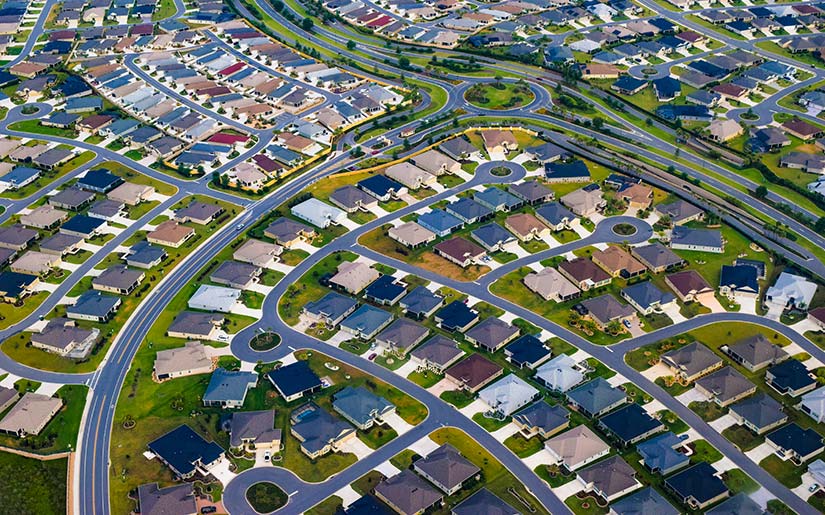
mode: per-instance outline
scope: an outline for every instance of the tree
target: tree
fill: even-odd
[[[764,199],[767,197],[768,191],[766,187],[767,186],[761,185],[756,188],[756,189],[754,193],[754,196],[759,199]]]
[[[314,21],[310,18],[304,18],[301,23],[301,26],[303,30],[308,32],[312,30],[314,26]]]
[[[405,69],[409,68],[410,64],[410,62],[409,58],[405,56],[401,56],[398,60],[398,65],[400,68]]]
[[[815,230],[820,233],[821,233],[825,232],[825,216],[823,216],[818,219],[814,226]]]
[[[602,117],[598,116],[596,116],[592,119],[592,123],[593,127],[597,130],[601,130],[605,126],[605,121]]]
[[[356,44],[355,41],[351,40],[350,39],[347,43],[347,49],[351,51],[355,49],[356,48]]]

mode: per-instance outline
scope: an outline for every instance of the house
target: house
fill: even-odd
[[[70,210],[71,211],[80,211],[94,201],[95,195],[93,192],[71,187],[60,191],[54,195],[48,198],[48,203],[53,206]]]
[[[711,122],[707,128],[708,135],[711,140],[722,143],[726,142],[743,134],[744,130],[740,124],[734,120],[728,119],[719,119]]]
[[[494,223],[490,223],[473,230],[470,234],[472,238],[484,247],[487,251],[492,252],[502,251],[506,252],[509,245],[515,241],[511,233],[506,230],[498,224]]]
[[[715,253],[724,253],[724,244],[721,232],[717,230],[703,229],[694,229],[681,226],[676,226],[671,230],[670,247],[675,250],[684,250]]]
[[[195,201],[176,211],[174,216],[174,220],[180,223],[192,222],[201,225],[207,225],[213,221],[223,212],[223,208],[219,205],[215,204],[209,204],[202,202]]]
[[[200,470],[208,471],[218,464],[224,457],[224,450],[214,442],[207,441],[187,425],[183,424],[148,444],[149,451],[170,468],[178,479],[188,479],[192,477]]]
[[[399,514],[413,515],[423,513],[431,507],[441,503],[443,495],[410,470],[406,469],[392,477],[383,479],[374,489],[375,495]]]
[[[177,315],[170,326],[167,331],[167,335],[171,337],[200,340],[214,340],[221,332],[221,328],[225,320],[223,316],[218,314],[191,312],[193,311],[183,311]]]
[[[238,289],[215,286],[207,284],[201,284],[196,291],[188,301],[187,305],[190,309],[194,309],[206,311],[213,311],[228,313],[232,311],[239,303],[242,291]]]
[[[746,493],[742,492],[719,504],[706,512],[709,515],[762,515],[765,510],[754,500]]]
[[[575,298],[580,295],[580,291],[578,287],[569,280],[559,271],[551,267],[547,267],[538,272],[532,272],[523,278],[523,282],[527,288],[536,293],[546,300],[552,300],[556,302],[564,302]]]
[[[697,391],[721,407],[725,407],[738,401],[756,392],[756,385],[751,382],[732,367],[728,366],[700,378],[695,381],[695,387]]]
[[[706,280],[696,270],[687,270],[680,272],[670,274],[665,277],[665,282],[676,294],[679,299],[684,302],[698,301],[700,296],[704,296],[714,291]]]
[[[437,309],[441,307],[444,299],[443,297],[434,293],[423,286],[417,286],[401,299],[399,304],[407,315],[412,315],[419,320],[433,315]]]
[[[825,331],[825,307],[821,307],[809,311],[808,313],[807,320],[811,322],[814,326],[818,327],[820,332]]]
[[[652,203],[653,199],[653,190],[651,187],[636,183],[620,191],[617,196],[628,203],[629,209],[634,209],[641,210],[648,209]]]
[[[519,429],[522,436],[527,439],[537,436],[543,439],[551,437],[568,427],[570,414],[565,408],[560,405],[556,405],[552,406],[543,400],[539,399],[513,416],[512,421]]]
[[[636,403],[631,403],[598,419],[598,426],[615,439],[623,446],[627,447],[647,438],[656,433],[666,429],[661,421],[651,417],[643,407]]]
[[[782,129],[789,134],[805,141],[821,137],[823,133],[822,129],[812,124],[797,118],[794,118],[781,124]]]
[[[195,230],[189,226],[179,225],[175,220],[166,220],[158,225],[157,227],[146,235],[148,242],[169,247],[178,248],[195,235]]]
[[[484,190],[476,193],[473,196],[474,201],[491,210],[497,212],[508,212],[521,207],[524,205],[523,200],[503,189],[491,186]]]
[[[108,322],[113,317],[121,303],[121,298],[114,296],[102,294],[96,291],[86,291],[78,297],[74,304],[67,306],[66,311],[67,317],[71,319],[92,321],[102,323]]]
[[[528,204],[535,205],[547,202],[552,201],[555,195],[553,191],[538,181],[532,180],[508,185],[508,191]]]
[[[446,173],[453,174],[457,173],[461,171],[461,163],[447,155],[434,149],[431,149],[411,157],[411,162],[418,167],[433,175],[442,175]],[[461,140],[461,138],[456,138],[456,140]]]
[[[413,350],[410,354],[410,361],[416,364],[419,370],[425,371],[430,370],[438,374],[442,373],[464,355],[464,351],[460,349],[455,341],[440,335],[436,335],[425,342]]]
[[[292,207],[290,211],[292,215],[320,228],[326,228],[332,225],[342,225],[347,219],[347,215],[345,211],[325,203],[315,198],[311,198]]]
[[[794,464],[798,466],[808,461],[820,453],[825,449],[825,444],[821,435],[811,428],[804,429],[792,422],[766,435],[765,440],[771,448],[773,448],[776,455],[784,461],[789,460]]]
[[[318,391],[322,388],[322,383],[320,379],[304,360],[299,360],[293,363],[281,366],[271,371],[267,374],[267,378],[273,385],[286,402],[290,402],[299,399],[305,395],[314,393]]]
[[[643,274],[646,270],[645,266],[634,258],[631,254],[619,246],[609,246],[603,250],[597,250],[592,253],[591,258],[594,263],[602,268],[612,277],[620,277],[627,279]]]
[[[240,408],[244,405],[245,398],[249,390],[257,385],[258,376],[256,372],[238,371],[230,371],[220,367],[214,370],[202,399],[204,406],[208,407],[233,408]]]
[[[780,346],[772,344],[762,333],[757,335],[745,338],[727,346],[726,352],[735,362],[741,365],[751,372],[754,372],[771,365],[784,361],[790,357]]]
[[[158,351],[154,364],[153,371],[158,381],[212,372],[213,367],[212,360],[206,353],[204,345],[199,342],[191,341],[180,347]]]
[[[653,273],[658,273],[674,269],[685,265],[686,261],[674,253],[659,242],[648,245],[631,247],[631,254],[641,262]]]
[[[465,332],[465,340],[477,347],[481,347],[490,352],[495,352],[518,336],[520,331],[518,327],[513,326],[495,317],[490,317]]]
[[[690,463],[690,457],[683,453],[677,450],[685,445],[685,441],[673,433],[669,431],[640,443],[635,447],[642,459],[643,466],[651,472],[666,476]]]
[[[686,506],[694,510],[703,510],[709,506],[727,497],[729,492],[723,481],[718,476],[718,472],[708,463],[703,461],[665,479],[665,487]]]
[[[681,347],[667,352],[661,355],[660,360],[663,364],[669,368],[678,379],[684,383],[689,383],[722,367],[725,362],[706,346],[698,342],[694,342]]]
[[[254,450],[268,449],[278,453],[281,447],[282,437],[281,429],[274,428],[275,420],[275,410],[259,410],[233,413],[230,422],[230,447],[237,449]]]
[[[378,206],[378,200],[374,197],[368,194],[362,190],[352,185],[346,185],[337,189],[331,193],[329,199],[331,203],[349,213],[353,213],[360,210],[365,211],[370,211]]]
[[[89,170],[81,177],[77,179],[76,187],[88,191],[104,194],[108,193],[120,185],[125,181],[122,178],[103,168]]]
[[[611,281],[611,276],[598,267],[589,259],[583,257],[579,257],[569,261],[564,261],[558,265],[559,272],[567,278],[581,290],[586,291],[608,285]]]
[[[636,471],[619,456],[613,456],[582,469],[577,472],[577,480],[586,492],[591,492],[610,503],[614,500],[642,487],[642,483],[635,478]]]
[[[654,513],[658,515],[678,515],[680,512],[675,508],[656,490],[649,486],[639,491],[610,504],[610,509],[607,515],[634,515]]]
[[[530,335],[523,335],[505,347],[504,351],[506,359],[511,363],[521,368],[528,367],[526,368],[534,369],[551,357],[551,352],[536,336]]]
[[[344,443],[356,438],[356,431],[349,424],[337,419],[327,411],[311,402],[301,406],[293,411],[290,416],[291,427],[290,432],[300,443],[301,451],[313,460],[330,452],[337,452]]]
[[[445,377],[460,388],[473,393],[477,392],[503,374],[503,370],[501,366],[491,361],[479,354],[471,354],[470,356],[452,366],[445,371]]]
[[[802,395],[798,409],[812,418],[818,423],[825,421],[825,387],[821,387]]]
[[[446,212],[456,217],[466,224],[472,224],[492,217],[494,214],[492,210],[470,198],[465,197],[446,205]]]
[[[284,251],[280,245],[268,243],[260,240],[252,239],[248,239],[236,250],[235,250],[232,257],[237,261],[250,264],[260,268],[272,268],[278,260],[278,256]]]
[[[60,255],[29,250],[16,260],[10,264],[9,268],[12,272],[40,276],[45,276],[52,272],[52,270],[58,268],[62,262]]]
[[[782,272],[777,279],[773,286],[769,287],[766,293],[765,298],[766,303],[781,309],[786,309],[807,310],[817,290],[817,284],[802,277],[792,274],[786,272]]]
[[[265,229],[264,235],[273,240],[278,244],[288,248],[292,248],[299,243],[309,241],[316,236],[316,232],[312,227],[285,217],[281,217],[276,220]]]
[[[460,219],[445,211],[440,209],[434,209],[419,216],[417,222],[419,225],[432,232],[438,237],[444,237],[456,230],[462,228],[464,224]]]
[[[631,324],[636,321],[636,313],[631,306],[620,303],[614,296],[609,293],[582,301],[581,305],[587,313],[587,317],[594,322],[599,329],[604,330],[612,323],[616,323]]]
[[[495,416],[505,418],[511,415],[540,396],[540,391],[532,386],[515,374],[511,374],[486,387],[479,392],[479,398],[488,405]]]
[[[486,488],[482,488],[453,508],[452,507],[451,515],[518,515],[520,512],[491,492]]]
[[[364,304],[354,312],[341,323],[341,329],[346,332],[354,336],[363,340],[368,340],[374,337],[393,320],[393,315],[388,312],[370,305]]]
[[[31,342],[33,347],[65,357],[76,359],[83,359],[91,352],[92,348],[98,340],[100,335],[100,330],[96,328],[90,330],[82,328],[76,326],[74,321],[60,317],[51,319],[39,332],[32,333]]]
[[[359,261],[351,262],[345,261],[340,264],[337,269],[337,273],[329,279],[329,283],[351,294],[356,295],[368,285],[380,277],[380,273],[367,264]]]
[[[456,264],[464,268],[474,263],[479,263],[486,254],[484,248],[464,238],[456,237],[449,240],[442,241],[434,246],[435,253]]]
[[[558,464],[563,466],[567,470],[572,472],[609,454],[611,450],[610,446],[603,441],[590,429],[585,425],[579,425],[546,441],[544,445],[545,449]]]
[[[406,293],[406,285],[402,282],[389,275],[382,275],[367,286],[364,292],[365,298],[369,301],[377,304],[386,305],[393,305],[399,301]]]
[[[449,496],[459,491],[464,483],[474,476],[480,473],[481,469],[462,456],[456,448],[447,443],[442,445],[429,453],[426,457],[416,460],[413,464],[414,470]]]
[[[463,136],[457,136],[459,137],[452,138],[439,145],[439,150],[455,160],[458,161],[468,160],[474,157],[480,158],[481,152],[467,139]]]
[[[567,162],[553,162],[544,164],[544,171],[545,177],[548,182],[555,183],[584,182],[591,182],[591,177],[590,172],[585,162],[579,159],[575,159]]]
[[[481,132],[482,139],[485,147],[489,153],[506,154],[511,151],[518,150],[518,144],[514,135],[511,131],[499,130],[486,130]]]
[[[538,368],[535,376],[536,380],[543,384],[552,391],[560,392],[564,393],[582,382],[585,377],[585,373],[576,361],[571,357],[564,354],[560,354]]]
[[[376,395],[363,387],[352,387],[348,386],[333,395],[332,405],[334,410],[359,429],[365,431],[376,425],[384,425],[384,417],[396,413],[396,407],[384,398]]]
[[[389,201],[392,197],[399,197],[407,193],[407,188],[395,181],[386,177],[385,175],[377,174],[357,182],[356,186],[380,201],[385,202]]]
[[[38,207],[25,214],[22,214],[19,219],[20,223],[24,226],[47,230],[52,229],[67,219],[68,215],[67,212],[56,208],[47,204]]]
[[[4,187],[2,189],[15,190],[22,188],[38,179],[41,174],[40,170],[34,168],[17,166],[0,176],[0,186]]]
[[[661,217],[667,217],[673,225],[682,225],[694,221],[698,221],[704,219],[704,211],[692,204],[680,199],[669,203],[657,205],[653,210]]]
[[[401,162],[388,167],[383,171],[387,177],[400,183],[410,190],[416,190],[422,188],[429,188],[438,182],[436,176],[429,173],[408,162]]]
[[[128,266],[132,266],[145,269],[150,269],[160,264],[167,256],[166,251],[159,247],[154,246],[147,242],[143,241],[137,243],[130,247],[125,257]]]
[[[649,315],[655,311],[660,311],[675,305],[676,299],[674,295],[663,291],[654,285],[652,281],[644,281],[629,286],[621,290],[621,296],[632,306],[643,315]]]
[[[115,219],[123,215],[125,206],[123,203],[106,199],[102,199],[102,200],[95,202],[87,211],[88,216],[101,219],[107,221],[115,221]]]
[[[603,197],[600,189],[579,189],[565,195],[560,199],[561,203],[577,215],[585,217],[593,215],[600,211],[606,206],[606,202]]]
[[[330,292],[321,299],[307,303],[302,309],[302,315],[305,316],[315,323],[323,323],[329,328],[334,328],[339,324],[358,307],[358,302],[351,298],[334,292]]]
[[[408,222],[400,225],[391,227],[388,231],[388,236],[394,240],[410,248],[415,248],[430,243],[436,239],[436,233],[422,226],[415,222]]]
[[[611,411],[627,402],[627,397],[624,392],[611,386],[607,381],[600,377],[598,377],[566,393],[567,401],[580,412],[591,418],[596,418]]]
[[[764,393],[759,393],[750,397],[740,401],[730,406],[729,413],[738,424],[746,427],[758,435],[760,435],[787,422],[789,416],[783,412],[783,408],[781,404],[770,396]]]
[[[781,363],[774,365],[767,370],[765,377],[765,382],[781,394],[796,397],[814,389],[818,384],[816,379],[803,363],[795,359],[790,359]]]
[[[399,318],[392,322],[389,326],[376,336],[375,342],[377,346],[382,348],[386,352],[390,352],[401,356],[405,355],[412,349],[426,338],[430,332],[428,328],[406,318]]]
[[[550,230],[537,218],[531,214],[527,213],[518,213],[507,217],[505,221],[505,227],[515,235],[520,241],[527,242],[533,240],[540,240],[545,238],[550,235]]]
[[[22,274],[6,271],[8,272],[0,272],[0,296],[4,302],[11,303],[16,303],[33,291],[40,281],[37,276],[26,274]]]
[[[193,515],[197,513],[197,509],[196,500],[192,484],[185,484],[175,485],[160,489],[157,483],[147,483],[139,486],[137,491],[140,513],[144,515],[164,515],[168,513],[175,513],[184,515]]]
[[[465,332],[470,327],[478,321],[478,313],[471,309],[463,302],[456,300],[437,311],[434,317],[435,322],[444,330],[451,331]]]
[[[61,409],[64,403],[61,399],[31,392],[26,392],[20,399],[6,414],[0,421],[0,432],[22,438],[28,435],[38,435]]]
[[[92,287],[96,290],[123,295],[128,295],[138,287],[145,277],[145,273],[142,271],[129,269],[126,265],[113,265],[102,272],[96,277],[92,278]]]

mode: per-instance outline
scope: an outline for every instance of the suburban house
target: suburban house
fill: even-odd
[[[426,318],[432,316],[442,305],[444,298],[434,293],[423,286],[417,286],[400,300],[399,304],[407,315],[412,314],[415,318],[420,319]]]
[[[383,425],[387,416],[395,413],[396,407],[384,398],[374,394],[362,386],[356,387],[348,386],[342,390],[334,394],[332,405],[334,410],[359,429],[365,431],[376,425]]]
[[[413,464],[415,471],[432,483],[446,494],[451,495],[459,491],[464,483],[475,475],[480,473],[481,469],[462,456],[456,448],[447,443],[430,452],[426,457],[416,460]]]
[[[653,513],[659,515],[679,515],[680,512],[675,508],[656,490],[649,486],[615,502],[611,503],[608,515],[628,515]]]
[[[684,448],[685,442],[671,431],[662,434],[644,441],[637,444],[636,449],[642,458],[643,465],[651,472],[666,476],[690,463],[690,457],[676,449]]]
[[[683,250],[714,253],[724,253],[724,242],[721,232],[717,230],[705,229],[694,229],[677,225],[672,229],[670,239],[670,248],[677,250]]]
[[[489,406],[491,411],[495,416],[504,418],[508,417],[540,396],[539,390],[532,386],[515,374],[511,374],[486,387],[479,392],[479,398]]]
[[[383,329],[392,322],[393,318],[392,313],[368,304],[363,304],[344,320],[340,324],[341,330],[363,340],[369,340],[373,338]]]
[[[558,303],[567,301],[578,297],[581,292],[579,288],[569,280],[560,272],[554,268],[550,267],[546,267],[538,272],[532,272],[525,276],[523,280],[526,287],[546,300],[551,300]]]
[[[690,383],[702,376],[710,373],[722,367],[725,362],[706,346],[698,342],[694,342],[681,347],[667,352],[661,355],[660,361],[669,368],[678,379],[684,383]]]
[[[207,407],[234,408],[242,408],[247,394],[249,390],[257,385],[258,377],[256,372],[236,371],[230,371],[220,367],[215,369],[211,376],[210,381],[203,396],[203,404]]]
[[[512,419],[513,423],[518,427],[522,436],[527,439],[537,436],[543,439],[549,438],[570,426],[569,421],[570,414],[565,408],[560,405],[552,406],[543,400],[539,399],[514,415]]]
[[[585,300],[581,302],[581,306],[586,310],[586,316],[595,323],[598,328],[605,331],[611,323],[624,323],[631,324],[638,319],[636,313],[632,306],[620,303],[613,295],[608,293],[603,295]]]
[[[671,270],[685,265],[686,261],[674,253],[659,242],[653,244],[640,246],[635,246],[631,248],[631,254],[644,264],[652,273],[659,273]]]
[[[778,345],[772,344],[762,333],[749,337],[745,338],[727,346],[727,349],[723,349],[730,356],[732,360],[741,365],[751,372],[757,371],[770,365],[774,365],[791,357]]]
[[[547,440],[544,445],[545,449],[557,463],[572,472],[609,454],[612,448],[603,441],[590,429],[585,425],[580,425]]]
[[[476,393],[497,378],[503,374],[503,368],[499,365],[493,362],[479,354],[471,354],[470,356],[446,369],[444,376],[459,388],[466,390],[472,393]]]
[[[440,375],[466,353],[460,349],[455,341],[440,335],[436,335],[414,349],[410,354],[410,360],[417,365],[420,371],[430,370]]]
[[[436,233],[412,221],[400,225],[391,227],[388,231],[388,236],[394,240],[410,248],[416,248],[434,241],[437,237]]]
[[[811,428],[804,429],[795,423],[790,423],[766,435],[765,440],[774,450],[775,454],[783,460],[790,460],[793,464],[798,465],[805,463],[820,453],[825,449],[825,444],[821,435]]]
[[[207,441],[187,425],[183,424],[148,444],[148,448],[158,459],[169,467],[178,479],[188,479],[194,476],[199,470],[208,471],[216,466],[224,457],[224,450],[214,442]]]
[[[568,261],[564,261],[558,265],[558,269],[561,273],[576,285],[581,291],[587,291],[594,288],[598,288],[610,284],[612,278],[609,274],[594,264],[591,260],[584,257],[579,257]]]
[[[154,374],[158,381],[162,381],[179,377],[208,373],[212,371],[213,366],[212,359],[208,356],[202,343],[193,341],[187,343],[182,347],[169,349],[158,351],[155,360],[153,370]]]
[[[564,393],[582,382],[585,378],[585,371],[575,359],[565,354],[560,354],[539,367],[536,372],[535,378],[552,391]]]
[[[647,269],[644,265],[632,257],[632,255],[621,247],[615,246],[609,246],[603,250],[597,250],[592,253],[591,258],[593,262],[604,270],[613,277],[620,277],[627,279],[638,276],[644,273]]]
[[[720,274],[719,293],[730,300],[737,302],[743,299],[758,299],[759,291],[758,272],[754,267],[746,265],[722,265]]]
[[[619,456],[613,456],[582,469],[577,472],[577,480],[585,492],[590,492],[610,502],[642,487],[642,483],[637,480],[635,470]]]
[[[276,452],[280,451],[282,439],[282,430],[275,427],[275,410],[261,410],[255,411],[235,412],[230,419],[230,447],[237,449],[253,450],[268,449]]]
[[[816,379],[803,363],[795,359],[788,359],[768,369],[765,376],[765,382],[780,394],[792,397],[796,397],[812,390],[817,387],[818,384]]]
[[[799,410],[806,414],[819,423],[825,421],[825,387],[820,387],[803,395],[798,406]]]
[[[785,423],[788,419],[788,415],[783,412],[783,408],[781,404],[770,396],[764,393],[758,393],[730,406],[729,413],[738,424],[746,427],[758,435],[762,434]]]
[[[658,432],[663,431],[665,427],[662,422],[650,416],[645,409],[636,403],[631,403],[601,417],[598,421],[598,426],[603,429],[605,433],[616,439],[622,446],[627,447],[643,440]]]
[[[307,317],[311,322],[324,324],[329,328],[334,328],[339,324],[356,309],[359,305],[357,301],[349,297],[334,292],[330,292],[319,300],[307,303],[302,309],[302,316]]]
[[[697,301],[702,297],[714,291],[708,282],[695,270],[687,270],[670,274],[665,277],[665,282],[676,294],[679,299],[684,302],[690,302]]]
[[[128,295],[138,287],[145,277],[145,272],[131,269],[124,265],[113,265],[102,272],[92,280],[92,287],[96,290],[123,295]]]
[[[665,487],[686,506],[694,510],[703,510],[709,506],[729,496],[729,490],[719,477],[719,473],[708,463],[703,461],[696,464],[687,469],[665,478]]]
[[[281,366],[269,372],[266,376],[286,402],[291,402],[304,396],[320,390],[322,386],[320,378],[311,369],[306,361],[300,360],[288,365]]]
[[[338,266],[337,273],[329,279],[329,283],[351,294],[356,295],[368,285],[380,277],[379,272],[363,262],[356,261],[354,262],[343,262]]]
[[[626,403],[628,399],[624,392],[611,386],[607,381],[600,377],[596,378],[566,393],[566,397],[569,403],[580,412],[590,418],[596,418],[601,416]]]
[[[38,435],[61,409],[63,405],[62,399],[27,391],[12,407],[0,421],[0,432],[22,438],[28,435]]]
[[[218,335],[222,330],[221,328],[226,319],[220,314],[194,312],[190,311],[183,311],[176,316],[173,322],[167,330],[167,335],[171,337],[200,340],[215,340]]]
[[[193,228],[179,224],[173,220],[166,220],[158,225],[155,229],[149,232],[146,236],[149,243],[171,247],[178,248],[196,234]]]
[[[495,352],[511,341],[518,337],[520,331],[518,327],[513,326],[495,317],[490,317],[465,332],[465,340],[477,347],[481,347],[490,352]]]
[[[695,387],[697,391],[721,407],[726,407],[756,392],[756,385],[751,382],[731,366],[727,366],[700,378],[695,381]]]
[[[383,480],[374,488],[375,495],[393,509],[397,514],[418,514],[423,513],[428,509],[442,502],[443,494],[433,488],[411,470],[405,469],[399,473]]]
[[[337,419],[327,411],[311,402],[298,407],[290,415],[290,432],[300,443],[301,451],[313,460],[330,452],[337,452],[344,443],[356,438],[356,430],[347,423]]]

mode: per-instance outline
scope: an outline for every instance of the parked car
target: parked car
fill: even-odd
[[[214,513],[218,510],[215,506],[205,506],[201,508],[201,513],[204,514],[209,514]]]
[[[809,487],[808,491],[812,493],[817,491],[820,487],[821,486],[817,483],[815,483]]]
[[[264,454],[264,461],[269,462],[271,459],[271,453],[270,451],[266,451]]]
[[[372,361],[376,358],[377,354],[375,353],[373,353],[369,355],[368,360]]]

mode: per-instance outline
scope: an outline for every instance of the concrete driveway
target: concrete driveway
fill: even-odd
[[[512,422],[498,430],[492,433],[493,437],[497,440],[502,443],[511,436],[519,431],[519,428]]]
[[[231,462],[227,458],[222,458],[214,467],[209,470],[210,474],[213,476],[225,486],[237,475],[230,471],[229,468]]]
[[[406,433],[414,427],[405,421],[396,413],[393,413],[389,415],[384,417],[384,421],[391,427],[400,435]]]
[[[731,415],[727,414],[709,423],[710,426],[720,433],[725,429],[731,426],[736,424],[736,421]]]
[[[693,402],[703,402],[709,400],[706,396],[694,388],[692,388],[685,392],[680,395],[675,397],[678,401],[686,406]]]
[[[752,450],[746,452],[745,455],[757,464],[769,456],[774,452],[773,448],[767,443],[763,443]]]
[[[360,460],[366,457],[373,452],[363,441],[356,437],[357,438],[351,438],[343,444],[339,446],[340,451],[346,453],[348,452],[356,455],[356,457]]]

